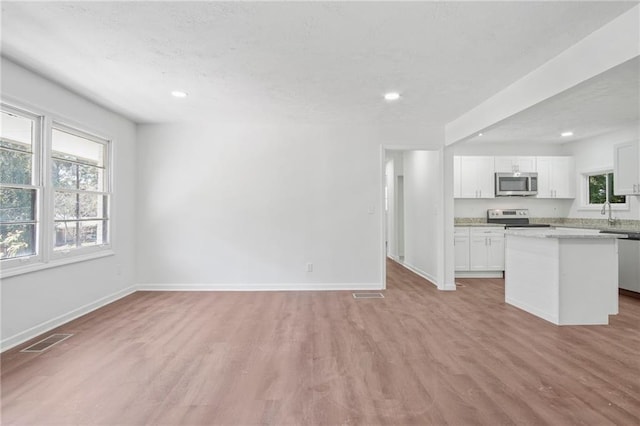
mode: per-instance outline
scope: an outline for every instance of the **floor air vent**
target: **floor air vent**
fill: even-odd
[[[30,346],[20,351],[21,352],[42,352],[50,348],[56,344],[61,342],[74,335],[72,334],[53,334],[38,342],[37,342]]]
[[[384,295],[381,293],[353,293],[353,297],[356,299],[373,299],[384,298]]]

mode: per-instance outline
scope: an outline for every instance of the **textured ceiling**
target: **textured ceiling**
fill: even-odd
[[[105,2],[2,2],[2,54],[138,122],[162,122],[194,119],[216,121],[265,122],[290,121],[318,123],[330,122],[444,125],[635,5],[631,2]],[[403,98],[394,104],[385,103],[380,96],[388,90],[401,91]],[[173,99],[168,93],[176,88],[189,92],[187,99]]]
[[[593,137],[610,133],[619,129],[631,126],[640,126],[640,57],[636,57],[553,97],[484,130],[482,137],[475,136],[470,143],[564,143]],[[573,137],[563,137],[559,134],[566,131],[574,132]]]

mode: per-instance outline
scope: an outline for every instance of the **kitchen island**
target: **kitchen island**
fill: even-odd
[[[608,324],[609,315],[618,314],[618,267],[617,236],[586,229],[548,229],[507,230],[505,248],[505,302],[558,325],[585,325]]]

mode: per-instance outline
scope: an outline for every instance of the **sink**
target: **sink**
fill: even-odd
[[[627,235],[627,239],[634,240],[640,240],[640,232],[633,231],[617,230],[601,230],[600,233],[607,233],[612,234]]]

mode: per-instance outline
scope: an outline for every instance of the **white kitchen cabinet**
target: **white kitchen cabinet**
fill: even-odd
[[[504,271],[504,229],[500,228],[483,228],[472,228],[470,232],[470,249],[469,260],[470,264],[469,271]]]
[[[614,145],[614,194],[619,195],[640,195],[640,150],[638,146],[638,140]]]
[[[488,239],[489,245],[487,251],[487,270],[496,271],[503,271],[505,268],[505,240],[504,231],[499,235],[494,235]]]
[[[499,156],[495,158],[495,172],[501,173],[520,172],[536,172],[536,157],[519,157]]]
[[[621,239],[618,242],[618,255],[619,259],[618,263],[619,267],[619,288],[640,293],[640,241]]]
[[[495,194],[494,173],[494,157],[480,156],[462,156],[458,157],[454,157],[454,198],[494,198]]]
[[[454,262],[456,271],[469,271],[469,227],[455,227],[454,234],[454,255],[455,257]]]
[[[538,175],[538,193],[537,198],[575,198],[575,183],[576,179],[575,170],[575,162],[573,157],[565,156],[557,156],[555,157],[537,157],[536,164]]]

